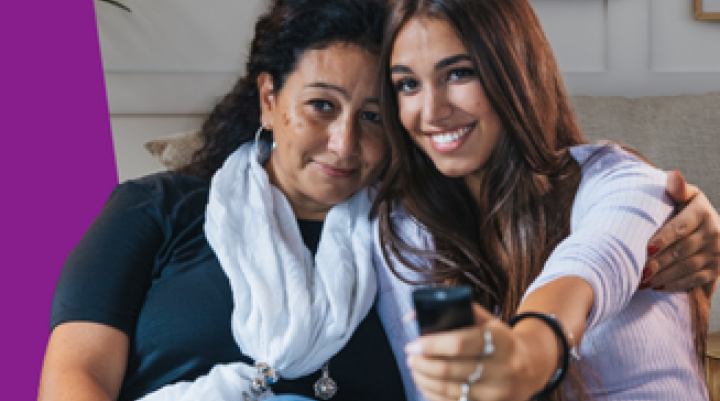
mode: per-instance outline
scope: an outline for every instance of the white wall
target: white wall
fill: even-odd
[[[120,152],[117,159],[121,180],[159,169],[158,164],[131,151],[144,152],[137,145],[148,138],[198,127],[203,115],[230,86],[242,70],[255,18],[265,7],[265,0],[152,0],[123,0],[133,11],[128,13],[103,3],[95,2],[115,144]],[[692,0],[531,0],[543,23],[563,70],[570,93],[601,96],[641,96],[701,93],[720,90],[720,21],[694,21]]]
[[[241,71],[256,16],[264,10],[265,0],[152,0],[122,0],[134,11],[130,14],[103,3],[95,2],[120,179],[123,180],[161,169],[160,164],[146,154],[141,144],[148,139],[198,128],[203,116],[217,99],[227,91]],[[696,21],[693,17],[693,0],[531,0],[542,21],[560,63],[570,93],[597,96],[624,96],[631,97],[705,93],[720,90],[720,21]],[[720,331],[720,297],[716,297],[716,306],[711,329]],[[720,4],[720,0],[706,0],[711,7]]]
[[[218,98],[228,90],[241,71],[257,15],[264,11],[264,0],[159,0],[120,0],[133,10],[130,14],[105,3],[95,2],[101,48],[119,173],[121,181],[162,169],[160,163],[147,155],[142,146],[147,139],[199,128],[203,118]]]

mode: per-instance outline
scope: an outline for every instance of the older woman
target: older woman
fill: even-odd
[[[370,0],[325,0],[278,1],[258,20],[244,77],[215,108],[201,130],[206,142],[193,164],[180,172],[153,175],[118,185],[101,214],[68,259],[58,283],[52,313],[52,332],[45,360],[39,398],[45,400],[134,400],[171,384],[196,382],[195,392],[180,390],[190,400],[214,399],[230,392],[235,400],[263,394],[253,383],[261,379],[275,394],[290,393],[335,400],[372,399],[398,400],[404,397],[397,366],[373,305],[376,291],[368,213],[372,198],[367,186],[376,181],[388,152],[380,123],[376,77],[383,3]],[[261,362],[276,370],[281,378],[276,384],[271,371],[258,372],[254,365]],[[222,386],[201,380],[220,375]]]

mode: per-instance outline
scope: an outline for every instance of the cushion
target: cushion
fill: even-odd
[[[198,131],[190,131],[150,140],[144,144],[145,149],[152,155],[157,158],[169,170],[175,170],[190,163],[192,156],[196,150],[202,146],[203,142]]]

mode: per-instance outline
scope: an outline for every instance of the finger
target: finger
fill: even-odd
[[[665,291],[669,292],[686,291],[693,288],[713,282],[716,277],[716,273],[708,269],[701,269],[701,270],[679,279],[673,282],[654,287],[654,291]]]
[[[684,178],[680,172],[675,169],[667,174],[666,185],[666,191],[675,202],[680,203],[686,203],[698,193],[698,189],[694,186],[687,184]]]
[[[682,279],[687,276],[698,272],[709,262],[711,253],[698,253],[684,260],[675,263],[675,268],[671,269],[666,269],[658,273],[651,279],[647,283],[650,288],[655,288],[668,285]]]
[[[428,400],[457,401],[462,395],[462,387],[465,382],[451,381],[440,381],[424,375],[418,372],[413,371],[413,380],[423,394]],[[487,383],[477,383],[470,385],[470,395],[469,399],[486,401],[516,399],[512,397],[512,388],[505,385],[496,385],[500,383],[485,382]]]
[[[418,320],[417,319],[417,315],[415,310],[413,310],[409,312],[402,316],[402,320],[401,318],[402,323],[407,323]]]
[[[690,234],[697,230],[699,226],[711,218],[710,211],[711,209],[703,193],[699,193],[682,211],[662,227],[651,239],[648,246],[648,254],[652,257],[659,254],[679,240],[683,239]]]
[[[429,389],[423,387],[417,384],[417,379],[413,375],[413,379],[417,388],[422,392],[424,400],[433,401],[457,401],[457,399],[452,399],[442,394],[436,393]]]
[[[479,342],[472,336],[477,336],[481,326],[485,326],[490,322],[497,319],[481,306],[477,304],[473,303],[473,311],[476,324],[471,327],[453,330],[425,335],[408,344],[404,351],[409,355],[419,354],[428,355],[434,355],[440,357],[478,357],[478,347],[484,351],[484,342]],[[484,334],[478,338],[484,339]],[[447,344],[452,344],[448,348]]]
[[[423,392],[423,396],[425,400],[432,401],[456,401],[458,400],[453,400],[430,392],[421,390]]]
[[[706,244],[704,236],[701,230],[697,230],[689,236],[675,243],[659,254],[649,260],[646,264],[646,271],[643,272],[643,283],[647,283],[658,273],[666,270],[679,269],[684,269],[685,266],[676,262],[685,260],[701,251]],[[689,272],[678,272],[678,276],[683,276]]]
[[[476,303],[473,303],[472,306],[475,317],[475,321],[477,325],[484,325],[486,324],[495,318],[492,314],[480,305]]]
[[[474,374],[478,368],[483,362],[475,359],[452,359],[430,358],[417,355],[408,357],[408,365],[412,371],[417,372],[423,375],[436,380],[453,381],[463,382],[468,380],[470,376]],[[480,369],[484,369],[484,364]]]
[[[422,391],[426,398],[434,400],[451,400],[455,401],[459,399],[462,394],[462,386],[463,382],[459,381],[444,381],[435,379],[413,370],[412,375],[414,381],[418,388]]]
[[[471,327],[426,335],[419,338],[407,345],[405,350],[408,355],[423,355],[427,357],[442,358],[456,358],[477,359],[483,356],[485,352],[485,343],[484,338],[485,326],[478,326],[476,325]]]
[[[453,400],[444,395],[436,393],[432,391],[417,384],[417,380],[413,375],[413,379],[417,387],[422,393],[423,397],[420,398],[430,401],[456,401],[458,400]]]
[[[719,281],[717,277],[717,270],[715,270],[715,272],[710,271],[712,272],[709,274],[714,274],[715,278],[706,284],[702,287],[706,297],[711,299],[714,294],[717,287]],[[718,265],[716,262],[716,266]],[[714,268],[717,269],[717,267]]]

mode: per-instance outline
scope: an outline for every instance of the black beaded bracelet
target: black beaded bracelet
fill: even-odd
[[[550,327],[562,344],[563,352],[563,357],[561,367],[556,372],[545,387],[541,391],[534,395],[532,399],[537,399],[548,395],[554,391],[560,384],[566,375],[568,370],[572,352],[571,346],[560,323],[554,315],[534,312],[526,312],[514,316],[508,321],[509,326],[514,327],[520,321],[527,318],[536,318],[542,321]]]

